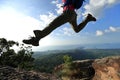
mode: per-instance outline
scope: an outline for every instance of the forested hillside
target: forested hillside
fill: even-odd
[[[66,50],[58,51],[60,50],[50,51],[42,52],[38,52],[34,54],[34,57],[36,57],[35,60],[35,69],[42,72],[52,72],[55,66],[56,66],[63,63],[63,57],[64,55],[68,55],[72,57],[74,61],[75,60],[79,60],[90,59],[102,58],[108,56],[113,56],[120,55],[120,49],[81,49],[83,50],[79,49],[74,49],[76,50]]]

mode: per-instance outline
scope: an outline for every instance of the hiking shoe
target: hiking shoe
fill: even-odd
[[[39,40],[35,37],[30,37],[30,39],[25,39],[24,38],[23,43],[28,44],[35,46],[39,46]]]
[[[87,17],[88,20],[91,21],[96,21],[96,18],[91,15],[92,14],[88,14]]]
[[[38,30],[35,30],[33,31],[36,37],[36,38],[41,39],[42,35],[42,31]]]

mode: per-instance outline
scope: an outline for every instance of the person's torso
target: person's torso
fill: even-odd
[[[63,11],[69,10],[73,10],[74,12],[74,5],[72,4],[68,4],[70,5],[67,5],[63,7]],[[65,4],[67,0],[63,0],[61,1]]]

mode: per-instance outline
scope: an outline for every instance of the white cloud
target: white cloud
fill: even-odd
[[[0,37],[3,37],[8,39],[21,41],[23,38],[26,38],[24,37],[29,35],[27,34],[31,34],[33,30],[34,29],[35,29],[39,28],[39,24],[40,25],[38,20],[37,20],[32,17],[24,15],[18,12],[14,9],[9,7],[7,7],[0,10]]]
[[[111,32],[115,32],[120,30],[119,27],[114,27],[110,26],[108,30],[107,28],[105,31],[106,33]]]
[[[103,12],[106,8],[110,8],[112,6],[116,4],[119,4],[120,2],[120,0],[90,0],[89,3],[84,6],[85,10],[84,14],[86,14],[90,13],[94,15],[96,17],[97,17],[101,16]]]
[[[118,3],[116,2],[120,2],[119,0],[107,0],[109,5],[110,3],[112,5]]]
[[[58,0],[55,0],[50,3],[54,4],[57,4],[58,2]]]
[[[75,35],[74,34],[73,30],[70,28],[64,27],[63,29],[64,35],[71,36]]]
[[[109,27],[110,31],[114,32],[117,31],[116,28],[115,28],[111,26]]]
[[[115,32],[120,31],[120,27],[115,27],[111,26],[107,29],[102,31],[101,30],[97,30],[96,32],[96,35],[99,36],[104,35],[106,33]]]
[[[104,34],[103,31],[97,30],[96,32],[96,36],[102,36]]]
[[[54,14],[50,12],[49,13],[45,15],[46,14],[40,15],[40,24],[42,25],[40,25],[42,29],[46,27],[49,23],[53,21],[53,18],[54,20],[57,16]]]
[[[56,1],[52,1],[52,4],[55,4],[57,8],[58,9],[55,9],[57,13],[57,14],[61,14],[63,12],[63,8],[60,6],[64,6],[63,5],[61,2],[60,4],[58,0],[54,0]]]

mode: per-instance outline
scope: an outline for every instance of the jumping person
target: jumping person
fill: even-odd
[[[41,39],[48,35],[54,30],[64,24],[68,22],[70,23],[73,29],[76,33],[80,32],[87,24],[88,22],[92,21],[96,21],[96,18],[94,17],[90,14],[88,14],[86,18],[81,23],[77,25],[77,15],[75,11],[75,9],[77,9],[81,7],[84,1],[85,0],[62,0],[63,4],[64,2],[63,9],[63,13],[54,19],[47,27],[42,30],[35,30],[33,31],[35,35],[35,37],[31,37],[30,39],[25,39],[24,38],[23,43],[28,44],[35,46],[39,46],[39,43],[40,39]],[[76,3],[78,4],[73,4],[74,1],[81,1]]]

